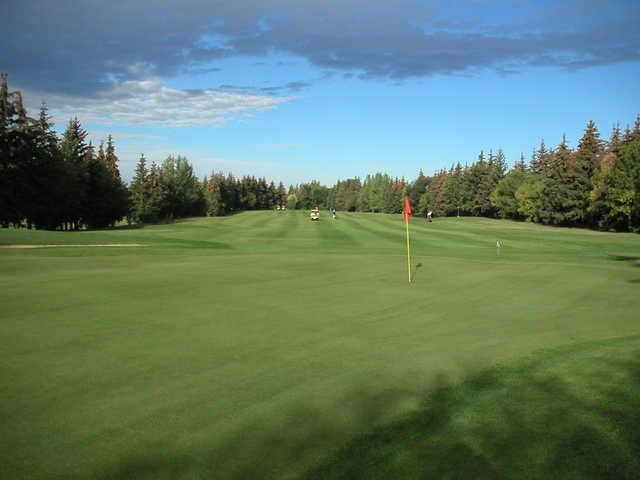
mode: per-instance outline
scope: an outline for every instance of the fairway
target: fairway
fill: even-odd
[[[547,367],[579,396],[598,399],[597,387],[602,380],[610,389],[640,376],[616,368],[616,361],[633,362],[640,356],[640,236],[476,218],[414,219],[411,223],[413,284],[407,282],[404,229],[401,215],[339,213],[335,221],[324,211],[320,222],[309,222],[308,211],[260,212],[213,218],[195,218],[171,224],[97,231],[61,232],[0,229],[0,244],[74,245],[67,248],[0,249],[0,418],[0,479],[293,478],[302,474],[315,478],[352,478],[367,465],[344,465],[367,449],[358,447],[363,435],[419,411],[446,374],[446,385],[468,384],[482,371],[507,372],[495,385],[503,405],[507,386],[522,392],[519,371],[534,376]],[[482,388],[484,396],[460,413],[472,425],[477,412],[493,410]],[[505,465],[478,466],[491,479],[505,474]],[[539,410],[557,397],[534,394]],[[573,409],[566,397],[558,416]],[[631,464],[629,451],[618,458],[620,464]],[[553,417],[535,418],[531,422],[554,422]],[[472,445],[483,445],[481,437],[473,437]],[[630,423],[639,427],[636,409]],[[113,244],[120,247],[81,247]]]

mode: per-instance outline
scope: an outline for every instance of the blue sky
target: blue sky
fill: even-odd
[[[640,1],[509,1],[488,0],[444,2],[303,0],[224,2],[209,1],[113,2],[55,2],[7,0],[0,23],[8,43],[0,53],[0,70],[9,72],[10,87],[21,89],[33,114],[42,100],[47,102],[61,131],[68,117],[77,115],[96,143],[113,133],[123,175],[129,179],[140,154],[159,162],[171,153],[187,156],[200,176],[219,170],[258,175],[289,184],[316,179],[331,185],[335,180],[380,171],[413,179],[421,167],[428,174],[457,162],[474,162],[480,149],[503,149],[510,164],[523,152],[527,158],[541,139],[555,147],[564,133],[575,146],[587,121],[593,119],[607,138],[614,122],[632,123],[640,110]]]

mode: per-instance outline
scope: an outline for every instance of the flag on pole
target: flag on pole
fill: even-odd
[[[412,217],[412,213],[411,208],[408,197],[406,197],[405,200],[405,204],[403,214],[403,223],[407,223],[408,219]]]
[[[412,213],[408,197],[406,197],[405,202],[403,214],[403,223],[406,224],[406,229],[407,251],[407,255],[408,277],[409,283],[411,283],[411,273],[410,252],[409,229],[409,220],[412,216]]]

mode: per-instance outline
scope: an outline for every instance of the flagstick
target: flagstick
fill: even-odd
[[[410,284],[411,282],[411,274],[410,257],[410,253],[409,232],[409,218],[407,218],[406,221],[406,226],[407,246],[407,254],[408,274],[408,280]]]

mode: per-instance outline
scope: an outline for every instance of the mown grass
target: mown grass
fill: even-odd
[[[141,243],[143,247],[0,249],[0,398],[0,478],[288,478],[320,472],[338,476],[349,468],[350,448],[362,449],[363,473],[372,457],[380,457],[375,428],[390,429],[399,453],[406,450],[406,472],[456,477],[457,467],[433,460],[439,446],[464,445],[461,452],[472,451],[499,476],[525,461],[515,450],[505,450],[504,468],[496,458],[500,448],[485,445],[473,422],[484,415],[518,432],[519,406],[532,402],[541,411],[557,399],[565,407],[523,425],[556,424],[559,432],[570,436],[572,423],[562,424],[567,411],[585,412],[585,405],[607,405],[590,385],[596,368],[614,390],[634,382],[627,364],[638,356],[640,259],[640,237],[472,218],[412,222],[414,284],[407,285],[403,227],[399,215],[340,214],[337,221],[310,222],[304,212],[253,212],[221,218],[204,218],[142,228],[73,232],[35,232],[0,229],[0,244],[38,243],[47,244]],[[577,397],[522,386],[546,361],[543,353],[519,373],[495,371],[482,395],[462,379],[475,372],[518,363],[539,350],[560,349],[550,382],[585,390]],[[451,418],[472,418],[452,431],[447,419],[437,431],[406,428],[421,439],[408,444],[399,425],[425,414],[436,377],[447,374],[446,393],[462,399],[451,403]],[[563,448],[569,462],[583,463],[580,442],[574,447]],[[636,468],[617,439],[618,465]],[[518,413],[501,418],[491,405],[510,406]],[[623,394],[620,409],[637,413],[637,405]],[[531,478],[546,470],[547,456],[533,451],[541,466]],[[499,256],[494,243],[498,238],[505,243]],[[392,453],[393,463],[404,463]]]
[[[493,368],[470,374],[457,384],[443,379],[434,385],[418,410],[397,420],[359,436],[305,475],[304,479],[389,479],[443,478],[510,479],[532,478],[547,479],[634,479],[640,476],[640,336],[581,344],[542,353],[509,367]]]

